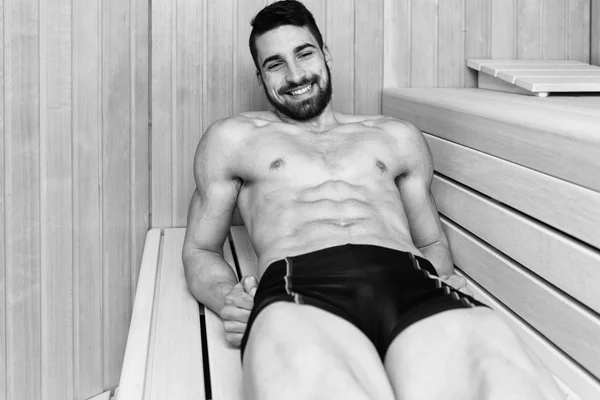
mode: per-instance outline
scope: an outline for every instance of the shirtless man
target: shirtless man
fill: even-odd
[[[420,131],[413,125],[387,117],[346,115],[333,111],[330,100],[332,59],[312,16],[301,3],[287,0],[267,6],[255,17],[249,45],[256,65],[258,81],[276,111],[245,113],[214,123],[204,134],[197,150],[194,169],[197,188],[191,200],[183,256],[188,286],[197,299],[222,317],[229,342],[242,346],[245,399],[300,399],[474,399],[562,399],[551,376],[494,312],[446,283],[457,283],[448,244],[430,190],[433,170],[430,152]],[[252,277],[238,283],[229,265],[223,260],[222,249],[237,204],[258,258],[258,290]]]

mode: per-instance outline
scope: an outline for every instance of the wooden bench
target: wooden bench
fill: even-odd
[[[600,296],[596,287],[600,280],[600,183],[598,161],[600,134],[587,130],[593,123],[600,127],[600,113],[581,99],[548,100],[547,104],[522,103],[522,98],[500,97],[479,91],[418,89],[412,90],[389,90],[384,93],[384,113],[413,121],[424,130],[433,154],[436,168],[433,190],[451,246],[458,272],[467,278],[476,298],[497,310],[532,349],[553,374],[569,399],[595,400],[600,398]],[[187,290],[181,258],[184,228],[152,229],[147,237],[118,395],[118,400],[159,399],[195,399],[242,400],[240,352],[226,343],[220,318],[199,305]],[[257,260],[244,226],[233,226],[224,248],[225,258],[238,275],[255,274]],[[568,118],[572,119],[570,125],[549,121],[548,118]],[[541,118],[537,125],[528,118]]]

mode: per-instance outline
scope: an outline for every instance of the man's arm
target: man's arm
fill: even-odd
[[[188,211],[187,226],[182,255],[186,278],[190,291],[198,301],[217,313],[223,309],[225,296],[237,283],[237,279],[232,269],[223,257],[223,246],[229,230],[241,182],[232,175],[230,165],[234,142],[227,139],[232,136],[231,129],[237,129],[236,122],[220,121],[211,126],[204,134],[197,148],[194,164],[194,174],[197,186],[192,197]]]
[[[454,268],[447,238],[443,230],[435,202],[430,189],[433,176],[433,161],[429,148],[421,131],[413,125],[399,122],[393,122],[399,129],[394,129],[403,149],[403,156],[407,164],[407,172],[398,178],[397,185],[400,192],[414,244],[434,266],[441,277],[445,277],[453,274]]]

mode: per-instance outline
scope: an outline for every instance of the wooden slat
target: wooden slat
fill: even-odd
[[[450,243],[454,261],[457,266],[545,336],[596,376],[600,376],[600,348],[597,341],[600,336],[600,318],[534,275],[524,270],[521,266],[451,222],[444,218],[443,224]]]
[[[597,233],[600,222],[600,193],[589,190],[485,154],[426,134],[426,138],[434,158],[436,171],[462,183],[491,197],[596,247],[600,247],[600,238]],[[479,168],[472,168],[475,164]]]
[[[563,390],[567,400],[591,400],[600,396],[600,383],[573,361],[554,345],[527,324],[477,283],[464,274],[460,269],[456,268],[456,273],[467,278],[467,287],[472,290],[475,298],[493,309],[507,322],[536,355],[554,376]],[[577,393],[577,398],[573,393]]]
[[[600,77],[526,77],[526,78],[517,78],[514,84],[518,86],[534,92],[600,92]]]
[[[548,71],[574,71],[572,72],[580,71],[597,70],[597,67],[586,64],[554,64],[554,62],[547,61],[547,64],[534,64],[524,65],[500,66],[492,64],[488,65],[483,65],[481,68],[481,72],[497,77],[500,72],[508,72],[516,70],[525,70]]]
[[[383,87],[410,87],[411,75],[411,62],[410,57],[411,45],[411,27],[412,23],[411,16],[411,0],[384,0],[384,11],[383,15],[384,33],[384,55]]]
[[[526,1],[517,1],[517,59],[540,59],[542,54],[542,39],[541,35],[542,31],[541,27],[542,19],[542,0],[530,0]]]
[[[591,69],[584,71],[551,71],[529,70],[512,70],[499,72],[497,76],[500,79],[510,83],[515,83],[517,79],[529,80],[529,78],[556,77],[563,77],[567,78],[574,77],[600,77],[600,68],[596,69]]]
[[[412,26],[411,39],[411,87],[437,87],[438,50],[438,33],[437,29],[438,25],[437,0],[422,0],[412,3],[411,12]],[[427,42],[427,46],[422,44]]]
[[[567,8],[567,0],[545,0],[542,4],[542,59],[551,60],[567,59],[567,16],[566,12]]]
[[[173,85],[176,89],[173,114],[175,120],[172,145],[173,193],[172,226],[185,226],[187,222],[187,214],[191,197],[195,189],[193,170],[195,151],[203,131],[202,100],[203,96],[202,89],[203,17],[203,2],[197,1],[177,1],[176,23],[174,29],[175,46],[176,56],[173,60],[175,77]]]
[[[238,0],[234,16],[235,20],[233,25],[235,34],[233,41],[233,68],[234,72],[233,77],[234,81],[233,86],[233,113],[236,114],[245,111],[258,111],[266,109],[266,99],[265,95],[259,86],[256,76],[256,69],[249,50],[248,41],[251,30],[250,20],[266,5],[265,0]]]
[[[432,189],[439,212],[478,237],[523,265],[533,272],[597,312],[600,313],[600,299],[596,283],[600,281],[600,251],[585,246],[574,240],[508,208],[444,177],[436,174],[432,185]]]
[[[76,133],[73,137],[73,191],[74,201],[73,219],[74,227],[73,236],[74,294],[73,298],[74,310],[74,324],[75,358],[74,367],[76,398],[86,399],[104,390],[103,377],[102,279],[102,233],[101,176],[102,157],[101,52],[101,29],[100,22],[101,8],[99,0],[79,0],[73,3],[73,129]]]
[[[74,398],[73,387],[74,372],[73,357],[73,283],[72,238],[73,224],[71,143],[72,139],[71,64],[71,0],[42,0],[39,5],[43,11],[40,16],[40,179],[42,196],[40,213],[41,243],[41,358],[42,392],[46,398],[59,398],[68,400]]]
[[[383,27],[381,23],[383,16],[383,0],[363,0],[355,2],[355,56],[354,60],[355,76],[354,80],[355,94],[355,114],[379,114],[381,110],[381,91],[383,83]]]
[[[231,228],[230,232],[231,232],[240,269],[242,272],[242,276],[251,275],[258,278],[258,259],[256,254],[250,241],[250,239],[245,226],[236,226]]]
[[[346,0],[327,0],[327,35],[324,39],[329,49],[333,59],[332,81],[333,89],[332,101],[334,109],[341,112],[350,113],[354,113],[354,33],[355,29],[354,20],[355,11],[354,6],[354,2],[349,2]]]
[[[205,398],[202,348],[199,307],[197,301],[188,290],[181,259],[181,254],[185,229],[167,229],[164,233],[162,254],[157,279],[157,291],[155,295],[155,307],[153,313],[153,324],[150,345],[144,399],[152,400],[167,399],[196,400]]]
[[[153,229],[148,232],[145,243],[137,288],[125,353],[123,366],[120,378],[119,394],[121,399],[136,400],[143,400],[145,382],[152,321],[152,313],[154,305],[156,282],[161,244],[161,229]]]
[[[492,0],[491,5],[491,12],[493,17],[491,21],[491,57],[497,59],[507,58],[512,59],[517,57],[517,0]]]
[[[462,87],[464,79],[463,69],[465,56],[464,51],[464,38],[463,34],[464,18],[464,0],[446,0],[444,1],[438,1],[438,55],[437,60],[438,66],[437,87]]]
[[[567,0],[568,6],[568,37],[567,41],[568,47],[568,59],[583,61],[587,63],[590,59],[590,0]]]
[[[206,327],[208,350],[209,368],[211,375],[211,387],[212,399],[217,400],[243,400],[242,374],[242,369],[240,351],[227,342],[221,318],[210,309],[205,309]],[[228,238],[224,246],[224,259],[231,265],[233,270],[236,271],[230,243]]]
[[[151,64],[151,72],[152,145],[151,149],[152,171],[151,201],[152,209],[152,227],[172,227],[172,173],[172,142],[173,122],[176,118],[173,114],[173,94],[175,89],[173,85],[174,76],[173,65],[174,43],[173,38],[174,22],[173,7],[179,2],[168,0],[151,0],[152,51]]]
[[[591,27],[591,63],[597,66],[600,66],[600,4],[596,1],[591,1],[591,14],[590,21]]]
[[[124,354],[129,323],[131,316],[130,269],[131,251],[130,243],[131,233],[130,197],[131,179],[130,103],[131,95],[130,33],[129,21],[131,17],[131,10],[128,2],[105,2],[103,6],[103,82],[102,87],[103,95],[103,239],[103,281],[104,387],[116,387],[118,383]]]
[[[40,259],[40,172],[39,67],[39,2],[34,0],[25,0],[16,2],[5,2],[4,19],[5,107],[4,111],[5,125],[5,208],[5,236],[7,240],[5,250],[6,282],[6,360],[7,364],[6,399],[42,399],[40,302],[41,298]]]
[[[489,58],[491,55],[491,31],[490,27],[491,13],[491,0],[465,0],[465,57],[468,59]],[[468,68],[464,68],[465,82],[465,87],[476,87],[477,74]]]
[[[533,66],[556,65],[564,66],[569,65],[582,65],[581,61],[571,60],[547,60],[543,61],[537,60],[533,60],[493,59],[467,59],[467,66],[480,72],[485,64],[490,67],[508,67]]]
[[[6,235],[5,228],[6,224],[5,207],[6,182],[4,173],[0,173],[0,265],[3,265],[0,269],[0,342],[5,344],[0,346],[0,392],[6,395],[7,389],[7,378],[6,319],[6,251]],[[5,85],[5,66],[3,61],[0,65],[0,136],[4,139],[6,135],[5,126],[5,115],[6,111],[5,94],[6,90]],[[4,13],[5,7],[4,0],[0,0],[0,54],[5,54]],[[0,140],[0,171],[5,171],[5,140]]]
[[[595,115],[589,110],[548,102],[544,107],[541,99],[476,89],[402,89],[387,89],[383,95],[384,113],[416,124],[424,131],[449,140],[577,184],[600,192],[600,180],[596,179],[600,164],[597,154],[600,147],[600,138],[597,134],[597,127],[600,122],[600,114]],[[562,161],[557,163],[557,157]]]

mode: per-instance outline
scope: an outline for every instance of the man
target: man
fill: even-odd
[[[412,125],[387,117],[346,115],[333,111],[331,104],[331,57],[311,14],[300,2],[287,0],[268,5],[253,19],[250,45],[259,84],[276,111],[245,113],[212,124],[198,145],[194,168],[197,188],[191,200],[183,256],[188,286],[197,299],[222,317],[228,341],[242,347],[244,385],[247,398],[260,399],[557,399],[561,397],[552,378],[505,324],[490,309],[448,285],[464,286],[453,273],[453,263],[430,189],[433,170],[430,152],[420,131]],[[222,257],[222,248],[237,204],[258,258],[258,290],[255,278],[246,276],[240,284]]]

